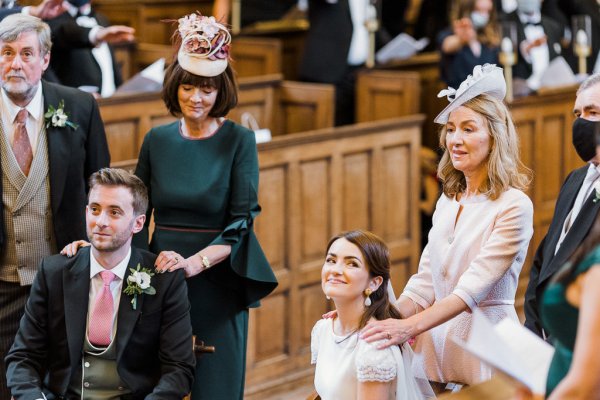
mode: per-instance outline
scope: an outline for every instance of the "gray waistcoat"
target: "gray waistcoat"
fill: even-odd
[[[69,389],[69,393],[74,394],[79,398],[87,400],[115,400],[124,395],[131,393],[126,387],[120,379],[117,369],[115,340],[112,341],[108,348],[102,350],[93,347],[89,342],[86,333],[86,339],[84,343],[84,352],[82,362],[81,375],[73,378]]]
[[[39,134],[37,148],[28,177],[23,174],[16,160],[7,136],[4,132],[0,122],[0,155],[2,172],[1,181],[3,189],[2,195],[4,220],[6,236],[4,251],[0,255],[0,281],[17,282],[23,285],[31,285],[40,262],[43,257],[57,253],[53,229],[51,204],[50,199],[49,163],[46,131],[43,127]]]

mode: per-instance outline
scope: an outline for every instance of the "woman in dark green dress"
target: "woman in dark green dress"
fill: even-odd
[[[600,346],[600,215],[596,220],[587,238],[573,256],[572,260],[566,264],[548,286],[543,296],[541,307],[541,316],[545,329],[553,339],[555,350],[548,374],[546,395],[550,400],[568,399],[587,400],[600,399],[600,358],[597,353]]]
[[[248,308],[257,306],[259,300],[269,294],[276,286],[276,279],[253,232],[253,220],[261,212],[257,200],[259,171],[254,133],[222,117],[237,103],[237,87],[231,67],[227,64],[229,35],[225,27],[211,19],[193,14],[178,20],[182,43],[177,57],[166,71],[163,89],[163,99],[170,112],[180,119],[176,122],[154,128],[146,135],[139,157],[136,173],[148,187],[151,201],[148,213],[154,212],[155,227],[149,250],[159,254],[156,265],[157,271],[162,272],[183,268],[187,277],[193,332],[202,341],[217,348],[215,353],[198,358],[192,399],[230,400],[243,399],[248,325]],[[210,43],[211,56],[206,56],[204,43]],[[147,238],[137,238],[147,244]]]

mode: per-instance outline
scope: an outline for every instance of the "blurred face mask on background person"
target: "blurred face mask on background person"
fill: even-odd
[[[484,27],[488,24],[489,20],[489,14],[483,12],[473,11],[470,16],[473,26],[476,29],[480,29]]]
[[[517,10],[520,12],[527,14],[532,14],[541,10],[541,0],[517,0]]]

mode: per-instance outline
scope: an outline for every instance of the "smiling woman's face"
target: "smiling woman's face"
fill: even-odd
[[[467,175],[487,173],[487,159],[490,153],[491,137],[484,117],[480,114],[466,107],[462,106],[450,113],[448,121],[446,125],[446,147],[450,155],[452,163],[455,169],[460,171]]]
[[[362,254],[358,247],[344,238],[340,238],[333,242],[328,251],[325,262],[322,269],[322,288],[324,293],[333,299],[343,299],[350,300],[356,298],[364,299],[363,291],[368,287],[370,279],[369,273]]]

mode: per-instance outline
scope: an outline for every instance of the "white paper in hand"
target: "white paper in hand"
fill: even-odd
[[[426,47],[429,42],[428,38],[423,38],[419,40],[416,40],[408,34],[401,33],[379,50],[376,54],[376,61],[381,64],[385,63],[391,60],[400,60],[409,58]]]
[[[490,322],[480,310],[476,309],[473,312],[473,321],[469,337],[466,343],[457,338],[452,338],[457,344],[483,361],[523,383],[536,394],[544,394],[549,366],[554,352],[553,348],[530,331],[522,326],[517,322],[507,318],[503,320],[494,326]]]
[[[577,83],[576,77],[572,70],[564,58],[560,56],[552,60],[542,74],[540,78],[539,85],[540,88],[546,88],[573,85]]]

